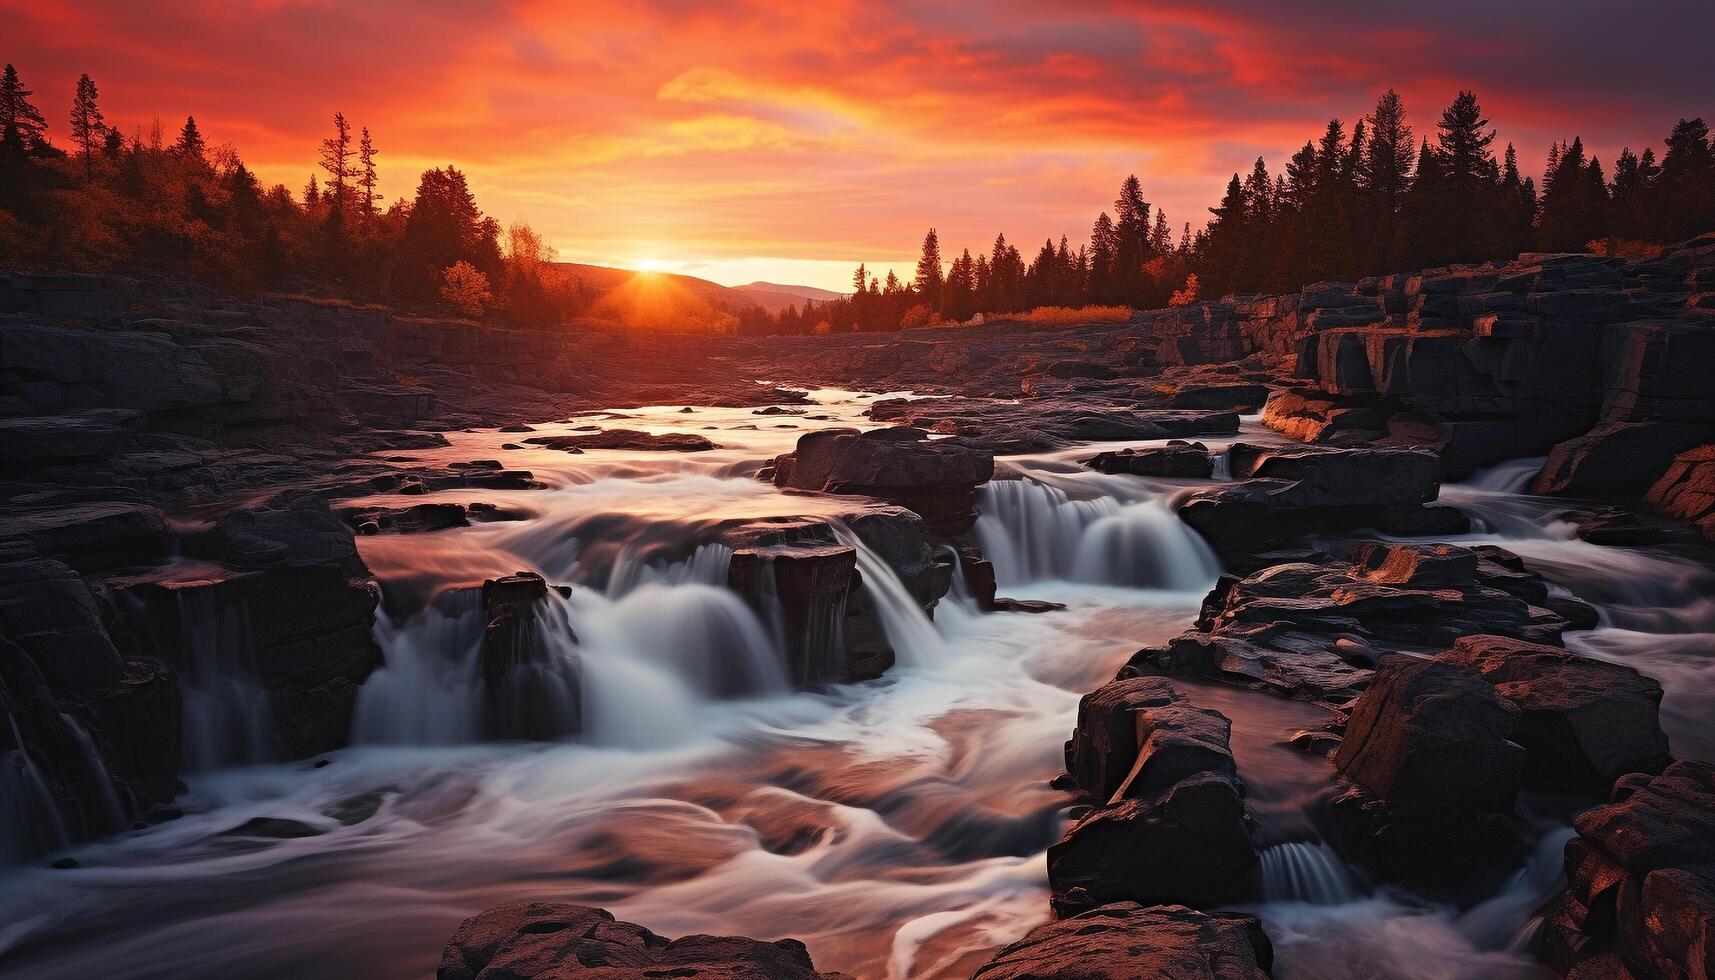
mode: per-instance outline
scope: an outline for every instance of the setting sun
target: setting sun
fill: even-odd
[[[651,257],[643,257],[635,260],[634,266],[637,271],[647,273],[658,273],[666,270],[666,263],[659,259]]]

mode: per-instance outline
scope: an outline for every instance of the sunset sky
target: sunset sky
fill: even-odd
[[[857,261],[907,274],[925,228],[937,225],[946,251],[983,248],[1002,230],[1029,256],[1045,237],[1081,239],[1129,171],[1175,226],[1202,223],[1229,175],[1264,154],[1274,171],[1332,115],[1353,122],[1389,84],[1399,89],[1421,136],[1459,88],[1475,88],[1500,132],[1535,174],[1549,141],[1581,134],[1607,164],[1621,144],[1657,145],[1677,117],[1715,114],[1715,4],[1705,0],[1654,2],[1341,2],[913,4],[667,0],[582,4],[263,0],[85,3],[0,0],[6,40],[0,59],[15,63],[64,145],[66,111],[78,72],[94,77],[109,121],[129,134],[158,115],[171,132],[192,112],[212,145],[230,141],[265,180],[303,187],[335,108],[376,136],[386,196],[409,195],[422,168],[452,162],[468,172],[483,209],[504,222],[526,218],[570,261],[654,265],[732,284],[759,279],[844,288]]]

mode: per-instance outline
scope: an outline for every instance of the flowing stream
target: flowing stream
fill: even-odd
[[[783,666],[781,623],[725,587],[730,551],[690,543],[722,520],[837,515],[842,502],[777,492],[752,474],[811,427],[857,424],[874,395],[826,390],[796,414],[672,406],[619,411],[537,426],[545,436],[593,425],[706,434],[721,448],[694,454],[501,448],[524,437],[491,431],[448,433],[451,446],[411,454],[436,463],[490,458],[533,471],[552,488],[365,498],[374,505],[485,500],[529,517],[432,533],[362,537],[359,546],[388,596],[375,628],[386,662],[360,689],[351,748],[309,761],[269,764],[253,750],[249,688],[211,669],[190,680],[211,730],[195,732],[181,818],[71,850],[80,867],[55,871],[39,861],[0,876],[0,974],[24,976],[427,976],[461,918],[501,902],[531,899],[596,904],[668,936],[699,932],[804,939],[820,968],[867,977],[964,976],[1048,915],[1044,852],[1063,828],[1068,795],[1050,789],[1080,696],[1105,681],[1132,652],[1184,630],[1221,569],[1212,552],[1172,514],[1173,496],[1207,481],[1157,481],[1097,474],[1078,465],[1088,448],[1006,459],[982,496],[977,534],[1006,596],[1064,602],[1063,612],[979,614],[960,580],[929,618],[884,561],[842,527],[898,664],[877,680],[794,692]],[[1566,815],[1544,806],[1531,859],[1489,900],[1465,910],[1373,884],[1326,845],[1317,821],[1330,786],[1328,764],[1285,747],[1291,732],[1326,720],[1320,708],[1231,687],[1184,683],[1193,700],[1233,718],[1233,746],[1262,835],[1261,904],[1282,977],[1538,975],[1523,946],[1537,906],[1556,889]],[[1575,650],[1634,664],[1667,684],[1666,720],[1679,755],[1715,756],[1703,719],[1715,712],[1715,588],[1705,567],[1650,549],[1599,548],[1579,541],[1508,471],[1445,492],[1486,527],[1469,539],[1512,547],[1603,611],[1601,628],[1568,637]],[[578,736],[534,743],[483,740],[481,580],[526,569],[572,587],[531,624],[538,668],[553,677],[575,658],[577,673],[544,710]],[[7,812],[39,807],[39,779],[19,752],[0,755]],[[309,835],[272,840],[224,833],[258,816],[301,822]],[[1244,439],[1271,439],[1247,419]]]

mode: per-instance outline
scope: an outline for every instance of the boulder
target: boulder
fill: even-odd
[[[1085,461],[1087,467],[1102,473],[1171,478],[1209,478],[1214,468],[1206,446],[1200,443],[1187,443],[1175,440],[1162,447],[1105,451]]]
[[[170,551],[172,536],[160,509],[140,503],[108,501],[68,504],[35,512],[14,512],[0,531],[0,547],[10,538],[15,552],[33,553],[57,559],[85,573],[149,565],[164,559]]]
[[[1114,901],[1205,907],[1238,900],[1250,893],[1257,856],[1244,796],[1229,745],[1230,722],[1218,712],[1197,708],[1160,678],[1140,677],[1114,681],[1082,699],[1078,725],[1065,748],[1069,774],[1097,807],[1070,827],[1048,851],[1049,876],[1055,910],[1065,916]]]
[[[1685,451],[1679,454],[1645,494],[1646,501],[1658,511],[1689,523],[1699,530],[1705,540],[1715,544],[1715,444],[1706,444]]]
[[[1715,432],[1710,424],[1667,422],[1610,422],[1595,427],[1587,433],[1556,445],[1530,487],[1533,494],[1606,499],[1635,500],[1643,498],[1670,466],[1678,454],[1708,442]]]
[[[38,559],[0,565],[0,623],[7,637],[31,657],[49,683],[58,689],[71,690],[111,687],[120,683],[125,675],[124,663],[109,634],[96,596],[80,576],[59,562]]]
[[[654,433],[625,429],[606,429],[590,434],[533,437],[523,440],[528,444],[574,453],[592,449],[664,452],[701,452],[719,448],[705,436],[687,433]]]
[[[722,541],[734,550],[728,568],[728,585],[747,599],[766,621],[779,617],[789,673],[796,685],[807,686],[865,679],[878,675],[892,664],[892,656],[864,658],[855,664],[849,659],[844,632],[848,596],[857,585],[855,549],[839,541],[823,521],[793,520],[755,523],[724,535]]]
[[[1271,974],[1273,948],[1256,916],[1233,913],[1203,913],[1178,905],[1147,907],[1129,901],[1106,905],[1037,927],[1020,940],[1006,947],[973,975],[973,980],[1131,980],[1148,977],[1182,980],[1263,980]]]
[[[1658,775],[1634,774],[1615,782],[1609,804],[1582,813],[1573,820],[1576,836],[1565,847],[1567,894],[1547,915],[1538,950],[1544,962],[1561,974],[1584,976],[1618,975],[1618,966],[1636,977],[1715,977],[1715,765],[1680,760]]]
[[[1361,693],[1373,673],[1367,667],[1354,665],[1339,657],[1337,641],[1320,649],[1279,649],[1250,643],[1239,638],[1192,631],[1167,642],[1164,646],[1139,650],[1121,670],[1120,677],[1154,675],[1223,681],[1261,689],[1280,696],[1336,707],[1347,704]]]
[[[1523,773],[1525,750],[1508,740],[1521,714],[1476,672],[1453,663],[1401,656],[1385,658],[1352,710],[1343,741],[1333,757],[1335,768],[1351,785],[1333,804],[1346,844],[1387,879],[1412,886],[1460,891],[1479,884],[1517,853],[1519,841],[1511,819]]]
[[[930,440],[922,429],[903,427],[862,432],[850,429],[823,430],[802,435],[794,452],[777,458],[773,480],[776,486],[833,493],[867,495],[903,505],[923,516],[932,532],[949,537],[968,531],[974,523],[977,488],[993,476],[993,452],[973,448],[957,440]]]
[[[485,729],[489,737],[547,740],[580,733],[583,725],[582,685],[575,638],[563,607],[551,594],[545,579],[533,572],[524,571],[483,582],[482,603],[486,623],[478,655],[487,695]]]
[[[817,972],[803,943],[790,939],[768,942],[739,937],[689,936],[671,941],[635,924],[618,921],[606,910],[570,904],[521,902],[493,908],[464,920],[444,948],[437,974],[438,980],[528,980],[587,976],[604,980],[643,980],[650,977],[700,977],[716,980],[767,978],[774,980],[814,980],[836,976]]]
[[[1526,785],[1576,790],[1603,796],[1620,776],[1634,772],[1659,772],[1671,762],[1668,741],[1659,719],[1662,685],[1628,666],[1595,660],[1559,648],[1496,636],[1466,636],[1435,659],[1469,668],[1494,686],[1497,694],[1521,709],[1510,739],[1525,749],[1524,780]]]

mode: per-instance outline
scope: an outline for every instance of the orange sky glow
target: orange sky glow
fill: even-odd
[[[1274,172],[1333,115],[1354,122],[1390,84],[1404,95],[1414,129],[1423,136],[1458,88],[1475,88],[1504,140],[1516,141],[1526,170],[1539,171],[1548,142],[1581,134],[1607,164],[1621,145],[1657,145],[1677,117],[1715,113],[1715,61],[1706,56],[1715,7],[1703,0],[1614,6],[1580,2],[1161,3],[1005,2],[970,4],[651,0],[592,4],[289,0],[70,3],[0,0],[7,31],[0,59],[15,63],[64,144],[66,107],[79,71],[96,79],[108,120],[130,134],[159,116],[171,132],[192,112],[211,144],[230,142],[265,181],[303,187],[334,109],[374,132],[387,198],[410,194],[422,169],[451,162],[467,172],[484,210],[504,222],[525,218],[551,240],[562,259],[689,273],[729,284],[767,280],[847,289],[856,262],[907,275],[925,228],[936,225],[946,251],[985,249],[1001,230],[1029,256],[1046,236],[1080,241],[1130,171],[1175,227],[1201,225],[1229,175],[1264,154]]]

